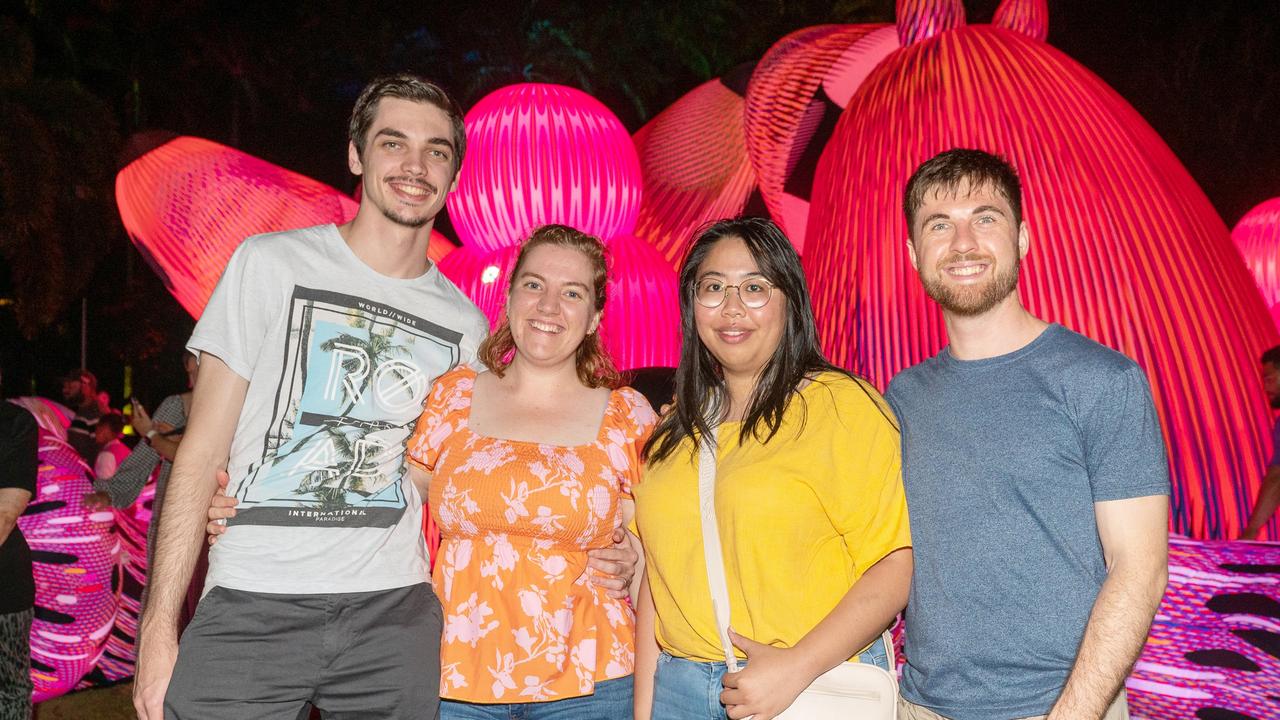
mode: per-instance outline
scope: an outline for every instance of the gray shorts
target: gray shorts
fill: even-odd
[[[164,703],[165,720],[305,720],[312,705],[326,718],[437,719],[439,702],[439,654],[442,625],[441,604],[426,583],[379,592],[312,595],[263,594],[215,587],[202,599],[192,621],[181,637],[178,658]]]

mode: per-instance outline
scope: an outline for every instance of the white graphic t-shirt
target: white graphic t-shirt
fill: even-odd
[[[434,265],[421,277],[400,280],[378,274],[355,256],[332,224],[248,238],[234,253],[188,343],[190,351],[215,355],[250,383],[229,454],[229,493],[239,499],[237,515],[211,552],[206,588],[219,585],[244,591],[299,594],[365,592],[406,586],[428,580],[421,499],[405,473],[404,446],[435,377],[461,363],[471,363],[488,327],[485,317]]]

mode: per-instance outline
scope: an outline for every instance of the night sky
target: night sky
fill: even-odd
[[[13,112],[13,99],[40,121],[52,125],[36,100],[42,82],[68,81],[98,100],[82,112],[115,136],[109,157],[95,159],[90,151],[58,152],[56,182],[87,182],[107,201],[113,172],[140,144],[126,142],[134,133],[154,130],[201,136],[233,146],[348,191],[355,185],[346,168],[345,125],[354,96],[369,77],[403,68],[442,80],[467,107],[494,88],[526,78],[581,87],[606,102],[633,131],[686,91],[762,54],[773,41],[798,28],[828,22],[892,22],[893,0],[813,2],[694,0],[678,4],[509,2],[359,3],[332,1],[264,3],[204,2],[98,2],[28,2],[0,12],[0,34],[29,38],[33,56],[28,79],[19,88],[7,68],[24,62],[0,50],[0,113]],[[1049,42],[1096,73],[1135,107],[1174,150],[1230,227],[1251,207],[1280,193],[1280,0],[1252,2],[1050,0]],[[0,362],[5,374],[4,394],[58,394],[57,377],[78,363],[80,298],[89,297],[89,364],[119,405],[126,361],[135,366],[135,393],[150,404],[181,388],[178,355],[192,324],[126,239],[118,220],[105,211],[75,228],[91,237],[65,249],[81,261],[50,297],[62,310],[28,340],[20,331],[13,302],[0,304]],[[6,163],[13,177],[27,178],[40,161],[17,138],[0,146],[0,228],[15,227],[14,206],[29,201],[21,182],[4,183]],[[0,298],[13,299],[19,266],[6,261],[0,269]],[[966,2],[970,23],[988,22],[998,2]]]

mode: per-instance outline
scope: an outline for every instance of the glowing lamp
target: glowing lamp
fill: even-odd
[[[1274,198],[1258,205],[1245,214],[1231,231],[1232,239],[1255,279],[1265,301],[1277,323],[1280,327],[1280,198]]]
[[[603,104],[577,89],[551,84],[520,84],[501,88],[479,101],[466,116],[467,151],[456,189],[447,199],[450,220],[462,244],[486,252],[519,243],[537,227],[550,223],[564,224],[601,237],[630,232],[635,228],[642,184],[634,145],[622,124]]]
[[[905,182],[918,163],[955,146],[1001,153],[1017,167],[1024,184],[1024,212],[1031,234],[1031,252],[1022,267],[1021,297],[1032,312],[1083,333],[1134,358],[1147,372],[1166,438],[1173,480],[1172,529],[1200,538],[1234,537],[1245,522],[1265,463],[1270,417],[1255,369],[1257,354],[1280,339],[1265,307],[1221,220],[1193,179],[1147,123],[1099,78],[1041,40],[1045,24],[1036,3],[1006,0],[995,18],[1012,26],[966,25],[959,1],[905,0],[899,3],[898,31],[904,46],[883,58],[853,95],[817,165],[804,257],[825,350],[834,361],[863,373],[883,388],[895,373],[936,353],[947,340],[938,309],[925,295],[906,254],[907,227],[900,209]]]

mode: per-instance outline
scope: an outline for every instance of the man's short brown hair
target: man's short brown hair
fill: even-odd
[[[462,112],[456,102],[440,87],[416,75],[404,73],[375,79],[363,89],[354,106],[349,125],[349,137],[362,159],[367,136],[377,111],[378,102],[385,97],[391,97],[430,104],[442,110],[448,118],[452,127],[453,167],[455,175],[461,164],[465,150],[466,138]]]

